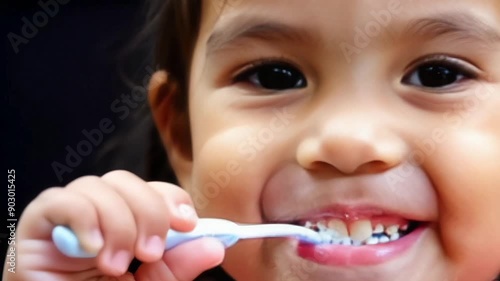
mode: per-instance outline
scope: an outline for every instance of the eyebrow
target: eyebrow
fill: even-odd
[[[463,13],[446,13],[431,17],[417,19],[409,22],[403,34],[407,34],[434,38],[435,37],[451,36],[461,40],[469,40],[473,39],[485,44],[492,44],[500,42],[500,35],[497,30],[475,17],[471,15]]]
[[[318,39],[306,29],[301,27],[296,27],[277,22],[255,18],[240,20],[236,23],[228,24],[224,24],[214,30],[207,41],[206,52],[207,56],[218,51],[242,41],[251,39],[256,40],[275,42],[284,42],[288,43],[292,42],[301,43],[314,41]]]
[[[207,41],[206,54],[208,56],[219,51],[243,41],[252,39],[257,40],[273,42],[281,42],[288,43],[292,42],[301,43],[308,43],[321,41],[317,33],[312,33],[308,30],[300,26],[296,27],[282,23],[254,17],[240,19],[235,23],[233,20],[226,24],[222,24],[214,30]],[[431,17],[421,18],[413,20],[408,23],[402,33],[408,36],[419,36],[435,38],[447,36],[451,36],[463,41],[473,39],[485,45],[500,43],[500,33],[492,27],[474,16],[464,13],[443,13]]]

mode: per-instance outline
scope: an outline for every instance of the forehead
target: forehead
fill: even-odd
[[[252,14],[269,15],[283,19],[291,17],[297,20],[306,19],[310,20],[304,23],[321,21],[325,19],[332,20],[343,20],[347,19],[352,20],[358,16],[362,16],[393,7],[401,7],[402,14],[413,14],[434,13],[446,8],[454,10],[477,8],[481,9],[487,7],[490,12],[492,8],[500,9],[500,2],[496,0],[441,0],[437,1],[433,0],[379,0],[375,1],[371,0],[310,0],[306,1],[300,0],[209,0],[203,2],[203,6],[205,15],[214,13],[218,19],[244,14]]]
[[[430,0],[379,0],[375,1],[363,0],[310,0],[306,1],[300,0],[213,0],[204,2],[203,9],[203,18],[201,30],[201,36],[206,42],[215,37],[213,35],[226,35],[226,39],[236,33],[234,29],[247,29],[252,25],[258,25],[262,28],[266,23],[277,23],[282,26],[288,26],[300,31],[310,31],[305,35],[310,34],[323,39],[340,40],[342,36],[352,36],[356,28],[361,29],[373,21],[381,24],[385,28],[384,33],[389,33],[396,29],[404,30],[409,25],[415,24],[417,19],[424,19],[429,18],[456,23],[460,23],[464,26],[472,24],[479,29],[472,32],[490,29],[499,29],[500,0],[442,0],[438,1]],[[220,40],[212,40],[208,43],[220,43]],[[224,36],[219,36],[215,39],[220,39]]]

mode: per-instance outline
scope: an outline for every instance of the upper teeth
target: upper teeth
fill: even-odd
[[[373,232],[371,221],[367,220],[358,220],[360,221],[356,221],[349,225],[349,233],[352,240],[361,242],[366,240],[372,236]]]
[[[305,226],[312,229],[317,229],[320,233],[325,241],[330,243],[346,245],[358,245],[365,244],[369,245],[381,243],[386,243],[390,241],[395,241],[401,237],[400,232],[404,231],[408,228],[407,224],[401,226],[396,224],[385,226],[379,223],[373,226],[371,220],[361,220],[353,221],[348,225],[343,221],[339,219],[332,219],[328,220],[323,220],[315,222],[306,222]]]
[[[342,221],[338,219],[332,219],[327,223],[327,227],[330,229],[335,231],[340,237],[347,237],[349,236],[348,231],[346,224]]]
[[[378,234],[380,234],[384,232],[384,226],[381,224],[377,224],[374,229],[373,232],[373,233]]]
[[[389,235],[392,235],[398,232],[399,230],[399,226],[397,225],[392,225],[387,228],[386,227],[385,233]]]

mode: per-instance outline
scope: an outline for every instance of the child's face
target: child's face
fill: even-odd
[[[201,31],[195,50],[191,71],[189,105],[193,145],[193,160],[186,188],[192,196],[201,216],[221,217],[244,223],[299,223],[325,221],[337,226],[339,233],[346,227],[352,236],[362,237],[371,224],[410,226],[410,233],[398,240],[374,246],[301,246],[292,239],[275,239],[243,241],[228,250],[224,267],[236,280],[453,280],[491,280],[500,270],[500,67],[500,2],[496,0],[409,0],[375,1],[229,0],[222,12],[218,1],[204,2]]]

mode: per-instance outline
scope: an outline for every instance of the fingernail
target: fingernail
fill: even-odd
[[[128,251],[124,250],[120,250],[113,255],[110,260],[110,265],[119,272],[123,274],[125,272],[126,272],[129,266],[130,260],[130,255]]]
[[[192,220],[197,218],[197,216],[196,212],[193,207],[187,204],[180,204],[178,207],[178,211],[180,216],[186,219]]]
[[[87,242],[82,243],[82,248],[86,251],[92,254],[96,254],[100,251],[104,244],[104,240],[101,233],[99,229],[94,229],[89,234]]]
[[[158,236],[150,236],[145,242],[145,246],[144,244],[145,250],[145,251],[153,255],[161,255],[164,251],[164,246],[163,244],[164,242],[162,238]]]

